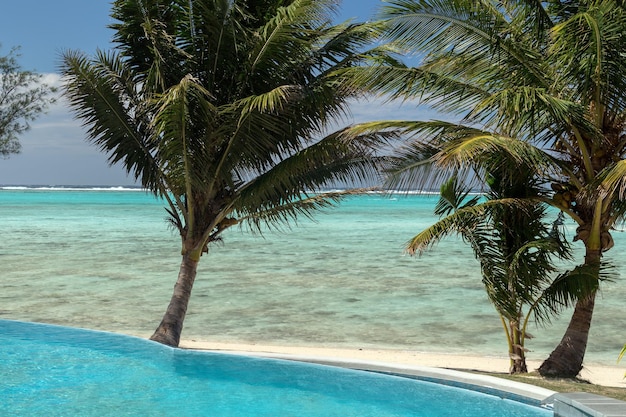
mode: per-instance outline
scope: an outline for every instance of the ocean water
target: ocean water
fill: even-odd
[[[479,266],[469,247],[457,238],[448,238],[420,258],[407,255],[404,251],[406,241],[436,220],[432,212],[438,196],[369,194],[350,197],[334,208],[317,214],[314,221],[304,219],[290,229],[256,235],[238,227],[227,231],[221,243],[212,247],[201,261],[183,333],[185,339],[299,346],[400,349],[414,351],[506,356],[507,347],[500,321],[481,284]],[[158,325],[171,295],[180,262],[180,239],[168,225],[162,203],[143,191],[134,189],[39,189],[6,187],[0,190],[0,318],[40,322],[103,330],[148,337]],[[585,362],[614,365],[626,338],[624,308],[626,285],[620,279],[603,284],[598,300]],[[530,359],[542,360],[558,344],[572,312],[567,310],[547,327],[529,326],[535,338],[527,342]],[[626,239],[622,232],[615,232],[616,246],[606,256],[618,265],[623,263]],[[578,247],[578,259],[582,259],[582,247]],[[623,277],[626,266],[619,266]]]

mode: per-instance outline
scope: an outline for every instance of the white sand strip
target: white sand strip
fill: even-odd
[[[230,353],[253,354],[262,356],[287,358],[293,355],[295,360],[306,358],[310,361],[323,363],[356,362],[361,363],[365,362],[388,366],[392,368],[429,367],[456,370],[472,370],[499,373],[507,373],[509,366],[509,359],[502,357],[486,357],[466,355],[428,353],[404,350],[360,349],[279,346],[212,342],[192,340],[183,340],[179,346],[183,348],[219,351]],[[626,388],[626,380],[624,376],[626,369],[626,363],[618,366],[585,365],[580,377],[585,380],[598,385]],[[530,371],[539,367],[540,361],[530,360],[526,362]]]

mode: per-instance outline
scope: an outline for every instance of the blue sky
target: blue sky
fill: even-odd
[[[97,48],[108,50],[113,32],[106,26],[113,22],[109,15],[111,2],[107,0],[17,0],[3,2],[0,17],[0,55],[6,55],[11,47],[20,46],[19,63],[23,69],[34,70],[43,74],[53,83],[58,83],[57,69],[61,52],[70,49],[77,49],[92,55]],[[21,136],[22,152],[7,159],[0,159],[0,185],[129,185],[134,183],[119,166],[109,167],[104,154],[100,153],[96,147],[86,142],[84,132],[79,121],[74,120],[65,103],[61,100],[32,124],[32,129]],[[359,103],[352,108],[354,121],[404,117],[415,118],[415,109],[403,107],[400,111],[397,106],[382,107],[367,103]],[[340,19],[368,20],[380,4],[381,0],[343,0]]]

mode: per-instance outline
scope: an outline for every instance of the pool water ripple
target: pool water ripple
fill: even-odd
[[[143,339],[115,334],[40,324],[0,320],[0,399],[0,415],[21,416],[185,416],[239,417],[244,416],[315,417],[401,417],[414,416],[437,417],[548,417],[552,412],[525,404],[459,388],[399,377],[319,365],[233,355],[172,349]]]

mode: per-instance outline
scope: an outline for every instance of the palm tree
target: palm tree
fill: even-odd
[[[459,149],[483,149],[512,146],[507,151],[521,151],[519,157],[531,163],[554,160],[546,164],[553,169],[535,170],[546,184],[551,184],[553,192],[545,201],[561,210],[578,224],[574,240],[584,243],[585,253],[582,267],[593,275],[596,288],[600,277],[603,253],[614,245],[610,230],[623,219],[626,206],[624,197],[626,137],[624,128],[626,119],[626,11],[623,2],[603,0],[544,1],[522,0],[499,1],[495,0],[390,0],[381,13],[395,51],[413,54],[419,61],[416,66],[394,65],[354,73],[355,81],[373,90],[390,94],[392,98],[415,98],[455,118],[460,123],[424,122],[405,127],[420,141],[428,141],[439,135],[453,135],[465,145],[447,148],[452,156]],[[595,301],[595,287],[583,280],[588,291],[581,290],[569,325],[560,343],[539,369],[544,376],[576,377],[582,367]],[[425,164],[418,162],[404,166],[414,180]],[[528,147],[513,145],[514,140],[538,147],[547,153],[528,152]],[[427,178],[436,179],[445,174],[439,173]]]
[[[335,2],[330,0],[251,1],[207,0],[118,0],[113,3],[114,52],[98,52],[94,59],[72,51],[64,53],[62,71],[66,81],[66,94],[75,113],[88,128],[89,139],[109,155],[110,163],[120,162],[146,188],[165,201],[170,220],[180,234],[182,261],[171,301],[152,339],[171,346],[178,346],[199,260],[228,228],[241,223],[258,232],[266,225],[290,224],[300,215],[309,216],[340,198],[340,193],[315,193],[336,181],[353,183],[374,178],[376,161],[371,154],[384,134],[376,134],[355,125],[325,134],[347,111],[347,101],[359,91],[344,87],[337,70],[354,65],[362,58],[357,53],[377,32],[363,25],[329,25]]]
[[[527,329],[532,315],[542,324],[559,310],[561,298],[568,296],[560,284],[562,277],[551,278],[555,270],[554,259],[568,259],[569,249],[559,228],[562,215],[557,216],[551,227],[545,222],[548,214],[540,198],[543,192],[532,167],[516,163],[515,158],[503,158],[504,151],[491,156],[488,152],[475,154],[472,162],[477,176],[487,176],[484,182],[488,188],[486,194],[470,197],[470,185],[454,176],[441,186],[440,200],[434,211],[441,219],[411,239],[407,246],[409,253],[422,253],[450,233],[457,233],[470,245],[481,266],[482,280],[490,300],[500,316],[506,336],[511,363],[509,373],[527,373],[525,340],[532,337]],[[399,168],[408,161],[415,161],[411,156],[414,146],[405,157],[400,153],[395,162]]]

